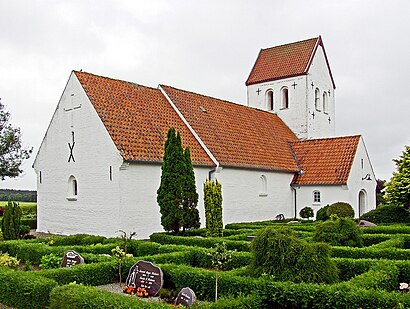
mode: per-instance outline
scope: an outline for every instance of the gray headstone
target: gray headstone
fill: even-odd
[[[248,241],[252,241],[256,236],[247,236],[245,240]]]
[[[144,261],[137,261],[130,269],[126,282],[126,286],[134,286],[135,288],[139,287],[143,288],[147,291],[150,296],[156,296],[159,291],[163,285],[163,274],[161,269],[150,262]]]
[[[296,224],[301,224],[301,222],[297,221],[290,221],[286,224],[291,224],[289,225]]]
[[[84,258],[76,252],[72,250],[70,250],[65,254],[61,263],[61,267],[70,267],[74,266],[78,264],[84,264]]]
[[[369,221],[364,220],[360,220],[357,225],[357,226],[362,227],[366,227],[375,226],[377,225]]]
[[[196,301],[196,296],[193,290],[188,287],[182,288],[178,295],[175,302],[175,305],[192,306]]]

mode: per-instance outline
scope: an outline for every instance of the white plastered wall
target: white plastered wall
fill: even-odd
[[[120,172],[121,204],[120,213],[121,217],[120,224],[120,228],[127,232],[137,232],[136,238],[145,239],[154,232],[160,232],[164,230],[161,224],[161,218],[160,209],[157,203],[157,191],[159,187],[161,179],[161,163],[136,163],[125,163]],[[205,216],[203,202],[203,184],[208,177],[210,168],[204,167],[194,167],[195,179],[196,180],[197,192],[199,194],[198,207],[200,214],[201,225],[205,226]]]
[[[347,202],[352,206],[355,212],[355,217],[359,217],[359,195],[360,191],[364,191],[366,200],[364,211],[360,212],[360,215],[373,209],[376,207],[376,196],[375,198],[376,179],[362,138],[361,137],[348,179],[347,185],[329,185],[325,186],[323,185],[295,186],[297,198],[297,213],[298,217],[301,209],[307,206],[312,207],[315,214],[321,208],[329,204],[337,202]],[[321,199],[321,203],[313,203],[313,192],[316,190],[320,191]],[[364,179],[368,173],[371,180]],[[363,160],[363,169],[362,166],[362,158]]]
[[[308,122],[307,120],[308,131],[307,138],[309,139],[323,137],[331,137],[335,136],[335,91],[328,68],[322,46],[319,45],[314,57],[312,60],[306,79],[307,83],[307,106]],[[324,113],[323,106],[323,94],[326,90],[327,94],[328,104],[328,111]],[[320,92],[319,110],[316,109],[315,104],[315,91],[317,87]],[[314,86],[312,88],[312,82]],[[313,112],[315,116],[313,117]]]
[[[107,236],[113,236],[118,227],[119,213],[119,168],[123,160],[74,73],[72,73],[69,79],[53,116],[34,163],[34,168],[37,174],[38,210],[38,231],[65,234],[83,233]],[[69,189],[68,179],[72,174],[78,182],[78,194],[75,199],[67,199]],[[68,162],[70,151],[68,143],[72,144],[72,132],[74,132],[74,144],[73,153],[75,161]],[[112,170],[112,180],[110,180],[110,165]]]
[[[215,174],[216,178],[222,185],[223,207],[223,218],[224,224],[239,222],[248,222],[274,219],[276,215],[283,214],[287,217],[294,217],[292,192],[289,184],[293,177],[293,173],[287,173],[257,170],[233,168],[223,168],[220,172]],[[266,178],[266,195],[261,189],[261,177],[263,174]]]

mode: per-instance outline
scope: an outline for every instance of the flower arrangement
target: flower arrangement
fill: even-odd
[[[149,295],[145,288],[138,287],[137,290],[137,296],[140,297],[148,297]]]
[[[137,290],[134,286],[130,285],[131,286],[124,286],[123,290],[123,294],[124,293],[132,295],[135,295],[137,291]]]

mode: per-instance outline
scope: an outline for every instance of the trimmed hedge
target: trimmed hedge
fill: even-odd
[[[389,240],[394,236],[390,234],[364,234],[362,235],[363,245],[364,247],[371,246],[385,241]]]
[[[97,309],[104,308],[111,308],[115,309],[120,308],[172,308],[171,306],[165,303],[157,302],[147,302],[134,297],[124,295],[114,294],[110,292],[97,289],[93,287],[85,286],[77,284],[67,285],[55,288],[50,295],[50,309],[68,309],[77,308],[75,309],[85,308],[89,309],[93,308]]]
[[[49,295],[52,289],[58,285],[56,281],[47,278],[41,277],[36,274],[31,272],[9,271],[0,271],[0,303],[13,307],[26,309],[35,308],[44,308],[48,306],[49,302]]]
[[[238,277],[226,272],[219,273],[218,294],[222,297],[230,297],[230,299],[222,299],[218,302],[210,305],[210,308],[238,308],[245,303],[244,297],[250,301],[251,308],[324,308],[398,308],[402,307],[406,308],[410,306],[410,297],[404,294],[362,289],[348,283],[330,285],[283,282],[276,282],[262,278],[256,279],[248,277]],[[178,290],[183,287],[189,286],[193,289],[200,300],[213,300],[215,288],[215,272],[179,265],[161,265],[165,278],[165,284]],[[257,293],[258,302],[252,297]],[[201,308],[206,308],[210,304],[204,304]]]
[[[333,246],[331,256],[333,257],[363,259],[370,258],[375,259],[379,259],[384,258],[382,259],[399,260],[410,260],[410,250],[393,248],[389,248],[379,249],[370,247],[362,248],[343,247],[339,247]]]
[[[118,279],[118,268],[117,264],[114,260],[113,262],[104,262],[91,264],[87,264],[77,265],[73,267],[62,268],[54,269],[48,269],[42,270],[35,272],[36,275],[55,280],[59,285],[68,284],[72,282],[80,283],[88,285],[102,285],[111,283]],[[123,272],[127,273],[132,264],[124,262],[124,267]]]
[[[398,267],[394,265],[389,261],[385,260],[381,260],[373,265],[368,272],[362,274],[351,279],[349,282],[357,286],[367,289],[386,290],[390,291],[397,290],[399,283],[399,271]]]
[[[410,234],[410,226],[398,225],[390,225],[385,226],[378,226],[368,227],[362,228],[364,234]]]
[[[227,240],[223,238],[218,237],[206,238],[197,238],[180,236],[176,236],[170,235],[166,233],[155,233],[149,236],[152,242],[156,242],[162,244],[172,244],[192,246],[209,248],[214,247],[219,243],[225,242],[228,250],[246,251],[250,251],[250,242],[244,241],[239,241]]]

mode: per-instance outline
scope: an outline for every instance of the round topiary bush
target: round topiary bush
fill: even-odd
[[[312,208],[310,207],[305,207],[301,209],[299,214],[301,218],[308,219],[314,216],[314,213]]]
[[[410,211],[401,206],[395,205],[382,205],[373,210],[369,211],[361,216],[360,219],[366,220],[377,224],[384,223],[410,223]]]
[[[345,202],[337,202],[332,204],[327,208],[326,213],[329,218],[333,215],[337,215],[340,218],[354,218],[354,211],[351,205]]]
[[[314,241],[325,242],[337,246],[349,246],[358,247],[362,246],[362,230],[358,227],[354,221],[348,218],[339,218],[333,215],[331,219],[322,223],[316,225],[313,237]]]
[[[330,246],[323,243],[309,243],[296,237],[294,231],[287,229],[279,229],[272,227],[266,227],[260,231],[256,238],[251,242],[251,250],[254,257],[249,269],[253,275],[258,276],[265,274],[273,276],[274,280],[285,281],[318,283],[322,282],[329,283],[336,282],[338,277],[338,271],[334,263],[330,258]]]
[[[327,214],[327,209],[328,209],[330,205],[326,205],[318,210],[316,214],[316,221],[325,221],[329,219],[330,218]]]

